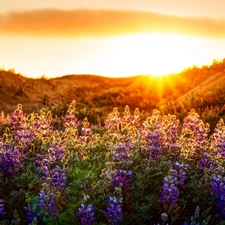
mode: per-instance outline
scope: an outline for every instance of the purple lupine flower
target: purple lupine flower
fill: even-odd
[[[123,170],[117,170],[116,169],[115,174],[113,177],[112,183],[114,187],[115,183],[116,184],[120,185],[121,184],[126,187],[130,186],[129,185],[129,181],[132,176],[132,172],[130,169],[129,171]]]
[[[57,205],[54,199],[50,199],[48,206],[50,214],[53,216],[54,216],[57,210]]]
[[[120,116],[119,118],[119,113],[117,108],[115,108],[114,107],[113,112],[111,112],[108,116],[108,117],[105,121],[105,125],[106,129],[110,130],[111,131],[118,131],[119,129],[119,124],[121,120]]]
[[[171,176],[176,177],[177,181],[177,185],[178,183],[180,187],[184,187],[184,182],[187,178],[186,171],[188,167],[188,165],[181,163],[181,164],[177,162],[175,162],[174,165],[173,175]]]
[[[160,203],[167,206],[172,208],[175,204],[177,201],[179,195],[179,191],[176,185],[177,181],[177,178],[172,176],[166,176],[163,180],[163,184],[162,191],[161,195],[159,199],[159,203]]]
[[[76,102],[74,99],[69,106],[68,111],[67,109],[66,115],[63,119],[64,121],[64,125],[66,129],[68,129],[73,128],[71,129],[77,128],[78,124],[77,126],[77,117],[75,115],[76,106]]]
[[[185,181],[187,177],[186,172],[188,165],[181,163],[176,162],[173,166],[175,168],[171,171],[172,173],[172,175],[164,177],[163,182],[162,192],[160,197],[159,199],[159,203],[160,203],[167,207],[171,208],[175,207],[177,200],[179,196],[179,191],[178,186],[183,187],[184,187],[184,181]]]
[[[10,150],[4,151],[5,150],[0,150],[0,170],[1,168],[4,172],[9,174],[10,175],[14,175],[18,172],[21,167],[21,161],[20,163],[21,154],[19,150],[15,149],[14,150]]]
[[[225,128],[224,120],[221,118],[217,124],[213,134],[211,136],[211,153],[211,157],[215,159],[216,163],[216,166],[218,169],[223,162],[225,158]]]
[[[220,153],[222,158],[225,158],[225,143],[224,140],[221,144],[220,142]]]
[[[162,154],[163,150],[163,145],[165,141],[164,138],[164,134],[163,136],[164,131],[162,125],[162,119],[159,112],[160,111],[154,110],[152,116],[148,118],[147,119],[143,125],[143,130],[141,133],[147,143],[144,147],[148,153],[148,158],[151,158],[156,159]]]
[[[80,138],[78,140],[82,142],[88,142],[92,141],[92,137],[91,136],[93,132],[92,131],[90,128],[83,128],[85,127],[81,128],[81,131],[82,135],[78,137]]]
[[[82,207],[78,208],[78,212],[76,214],[79,218],[80,216],[81,224],[82,225],[91,225],[97,220],[94,217],[94,207],[90,203],[86,208],[86,205],[85,204],[81,204],[81,206]]]
[[[41,172],[44,174],[41,178],[42,181],[48,180],[50,176],[50,172],[48,166],[46,165],[47,166],[43,165],[41,168]]]
[[[163,117],[162,122],[162,126],[164,130],[165,134],[163,137],[164,137],[164,149],[168,151],[169,149],[169,156],[172,157],[177,157],[179,153],[179,150],[181,147],[178,142],[179,138],[179,133],[178,135],[179,127],[179,121],[176,117],[175,115],[170,115],[170,114],[168,115]]]
[[[216,139],[213,141],[212,146],[214,150],[214,155],[218,154],[219,153],[222,159],[223,158],[224,160],[225,156],[225,144],[224,140],[220,140],[225,137],[225,131],[223,135],[220,135],[222,136],[218,138],[217,136]],[[218,136],[218,133],[217,134]]]
[[[82,142],[88,142],[92,141],[92,133],[93,133],[91,129],[90,128],[90,122],[89,124],[88,120],[86,116],[82,122],[81,135],[78,140]]]
[[[54,216],[57,211],[57,205],[54,199],[54,193],[50,192],[46,193],[44,192],[46,191],[42,190],[39,192],[38,205],[40,209],[40,210],[44,212],[44,215],[49,215]]]
[[[155,129],[157,130],[149,131],[145,136],[145,138],[148,142],[148,147],[149,157],[155,159],[156,159],[161,155],[163,148],[163,143],[164,141],[161,134],[163,132],[159,129]]]
[[[223,219],[225,219],[225,178],[220,175],[218,175],[213,177],[211,182],[212,184],[212,193],[215,198],[216,204],[216,211],[218,211]]]
[[[112,131],[114,131],[118,130],[118,125],[121,119],[122,118],[109,118],[105,120],[105,124],[106,128]]]
[[[130,110],[128,104],[127,106],[126,104],[125,109],[123,115],[123,117],[121,117],[121,122],[124,123],[124,126],[128,125],[126,124],[131,124],[136,127],[139,127],[140,125],[140,120],[139,109],[137,108],[135,109],[133,117],[130,112]]]
[[[18,104],[16,110],[13,111],[11,116],[10,117],[10,123],[11,129],[12,131],[16,131],[21,129],[21,126],[23,122],[24,118],[24,112],[22,110],[22,105],[20,104]]]
[[[34,211],[28,209],[26,212],[26,222],[27,220],[28,224],[31,224],[35,218],[37,218],[35,214],[35,212],[32,212]]]
[[[23,207],[23,209],[26,213],[26,222],[27,220],[28,224],[31,224],[35,218],[36,219],[41,223],[39,224],[43,224],[42,221],[42,217],[40,213],[36,213],[33,209],[31,209],[30,205],[27,207]]]
[[[219,166],[216,162],[209,154],[210,153],[204,152],[200,160],[199,161],[198,165],[198,169],[203,173],[205,169],[209,169],[218,168]]]
[[[125,109],[123,114],[123,118],[122,116],[121,121],[129,122],[133,120],[134,119],[130,112],[129,106],[127,105],[126,104]]]
[[[30,144],[34,137],[34,131],[32,126],[26,120],[26,119],[22,110],[22,105],[20,104],[18,104],[17,109],[13,112],[11,117],[10,118],[11,131],[12,131],[15,136],[15,139],[19,142],[19,146],[21,144],[24,146],[22,147],[26,147]]]
[[[59,143],[55,142],[53,143],[52,143],[49,149],[49,152],[50,160],[54,162],[58,162],[62,160],[64,158],[66,151],[64,147],[61,147]]]
[[[141,134],[144,138],[146,142],[146,143],[143,147],[147,152],[149,160],[151,158],[156,159],[161,155],[163,150],[164,136],[164,130],[162,124],[162,118],[159,111],[157,110],[153,110],[152,116],[148,117],[146,120],[143,124],[143,129],[141,133]]]
[[[31,126],[27,125],[23,125],[25,124],[21,125],[21,126],[20,130],[17,130],[15,134],[16,138],[17,139],[19,143],[21,143],[25,146],[27,147],[32,141],[34,137],[35,136],[34,131]]]
[[[108,201],[108,203],[107,212],[105,214],[107,218],[109,223],[113,225],[118,225],[122,220],[122,209],[121,207],[123,200],[121,197],[118,201],[116,197],[110,197]]]
[[[126,160],[131,158],[133,154],[132,152],[133,146],[132,144],[128,142],[123,142],[125,143],[119,143],[112,152],[112,156],[117,160],[125,159]]]
[[[48,166],[42,166],[41,169],[44,176],[42,176],[41,180],[44,181],[50,181],[50,185],[53,187],[57,188],[57,190],[62,191],[66,186],[67,181],[67,177],[65,171],[58,166],[51,170],[49,170]]]
[[[4,203],[3,205],[4,201],[3,199],[0,199],[0,219],[5,216],[3,215],[6,215],[5,208],[4,207]]]
[[[201,119],[200,119],[198,114],[194,111],[196,110],[191,110],[188,116],[184,118],[182,133],[194,140],[194,146],[195,150],[203,150],[207,147],[208,143],[208,136],[209,128],[209,124],[207,124],[205,125]]]
[[[66,115],[63,119],[65,123],[64,126],[67,128],[71,128],[69,127],[76,128],[78,126],[77,121],[78,120],[76,116],[74,115]]]
[[[42,163],[42,161],[44,156],[40,154],[37,154],[36,156],[35,165],[38,167],[40,167]]]
[[[43,108],[40,113],[40,115],[37,114],[34,119],[33,128],[35,135],[38,139],[43,139],[48,138],[54,134],[53,128],[51,124],[51,114],[46,112]]]
[[[67,179],[66,173],[58,166],[57,166],[49,173],[51,173],[50,184],[55,187],[60,191],[61,191],[66,187]]]

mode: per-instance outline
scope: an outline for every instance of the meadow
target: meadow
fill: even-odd
[[[210,131],[210,125],[204,122],[194,109],[190,110],[182,121],[172,114],[164,114],[155,108],[147,118],[140,117],[140,113],[138,108],[131,112],[128,105],[122,112],[115,108],[107,115],[103,126],[91,124],[86,117],[81,120],[76,119],[76,102],[72,101],[65,114],[60,121],[55,119],[50,112],[43,108],[38,112],[25,113],[20,103],[10,116],[0,115],[0,123],[0,224],[46,224],[50,225],[65,224],[81,224],[85,225],[98,224],[125,224],[150,224],[154,225],[171,224],[188,225],[225,224],[225,175],[224,171],[225,143],[225,124],[221,117],[214,129]]]

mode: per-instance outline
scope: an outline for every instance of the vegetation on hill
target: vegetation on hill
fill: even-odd
[[[78,103],[79,110],[77,113],[78,118],[89,117],[92,123],[99,123],[103,124],[105,114],[110,112],[114,106],[120,109],[127,105],[133,110],[138,107],[142,114],[150,113],[154,109],[158,109],[164,113],[171,113],[176,114],[180,120],[193,108],[206,120],[212,120],[212,118],[204,116],[207,112],[212,117],[224,116],[224,111],[225,95],[223,91],[225,87],[225,59],[221,61],[214,60],[212,64],[208,66],[196,67],[187,68],[187,69],[178,74],[173,74],[161,77],[143,76],[139,76],[122,78],[111,78],[92,75],[69,75],[61,77],[49,79],[42,77],[38,79],[27,78],[19,74],[16,74],[12,71],[0,71],[0,112],[2,109],[6,113],[11,113],[19,103],[24,105],[24,110],[28,112],[37,111],[44,107],[52,111],[53,115],[61,116],[65,114],[69,103],[75,98]]]

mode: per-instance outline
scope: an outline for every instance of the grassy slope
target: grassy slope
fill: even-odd
[[[225,102],[225,96],[223,93],[225,86],[225,60],[221,62],[215,62],[209,67],[198,68],[194,67],[186,70],[179,74],[170,75],[159,78],[155,78],[148,76],[139,76],[124,78],[112,78],[90,75],[67,75],[62,77],[50,79],[33,79],[24,77],[20,75],[5,71],[0,71],[0,111],[3,110],[8,113],[13,111],[18,103],[22,103],[24,110],[34,110],[43,107],[47,107],[59,114],[65,112],[67,106],[74,98],[77,102],[77,108],[90,110],[94,110],[98,112],[110,112],[114,106],[123,107],[127,104],[132,108],[138,107],[144,111],[150,111],[154,108],[158,108],[167,113],[178,113],[182,111],[187,111],[193,108],[199,108],[203,109],[210,105],[217,105],[222,106]]]

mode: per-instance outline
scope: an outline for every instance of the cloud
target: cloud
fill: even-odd
[[[78,9],[70,10],[48,9],[44,9],[40,10],[16,11],[0,14],[0,34],[39,37],[77,37],[101,37],[148,32],[156,32],[173,33],[198,36],[211,37],[225,37],[225,20],[218,20],[207,18],[192,18],[175,16],[150,12],[114,10],[104,10]]]

